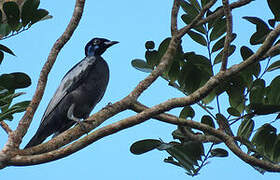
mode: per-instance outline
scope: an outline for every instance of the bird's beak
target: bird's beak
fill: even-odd
[[[107,48],[115,44],[120,43],[117,41],[107,41],[109,42],[104,42],[107,47]]]

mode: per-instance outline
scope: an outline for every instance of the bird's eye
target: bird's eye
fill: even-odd
[[[94,39],[93,45],[95,45],[100,44],[100,40],[96,39],[95,41]]]

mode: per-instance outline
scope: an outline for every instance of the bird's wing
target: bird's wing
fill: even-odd
[[[70,69],[63,78],[59,86],[54,95],[49,103],[45,112],[42,118],[41,123],[46,119],[46,118],[56,107],[60,102],[68,93],[72,91],[79,85],[81,80],[87,75],[91,66],[95,64],[96,58],[94,57],[86,57]]]

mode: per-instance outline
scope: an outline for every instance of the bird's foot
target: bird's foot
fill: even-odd
[[[82,121],[82,120],[74,116],[74,113],[73,113],[75,105],[73,103],[68,110],[67,115],[68,119],[75,121],[76,123],[80,125],[81,128],[87,135],[88,133],[85,126]]]

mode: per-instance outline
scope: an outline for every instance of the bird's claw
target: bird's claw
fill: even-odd
[[[112,105],[112,103],[110,101],[106,106],[102,108],[102,110],[110,108]]]
[[[81,129],[85,132],[86,132],[87,135],[88,133],[85,126],[81,120],[81,119],[78,118],[74,116],[74,113],[73,113],[75,105],[73,103],[68,110],[67,115],[68,119],[75,121],[76,123],[80,125]]]

